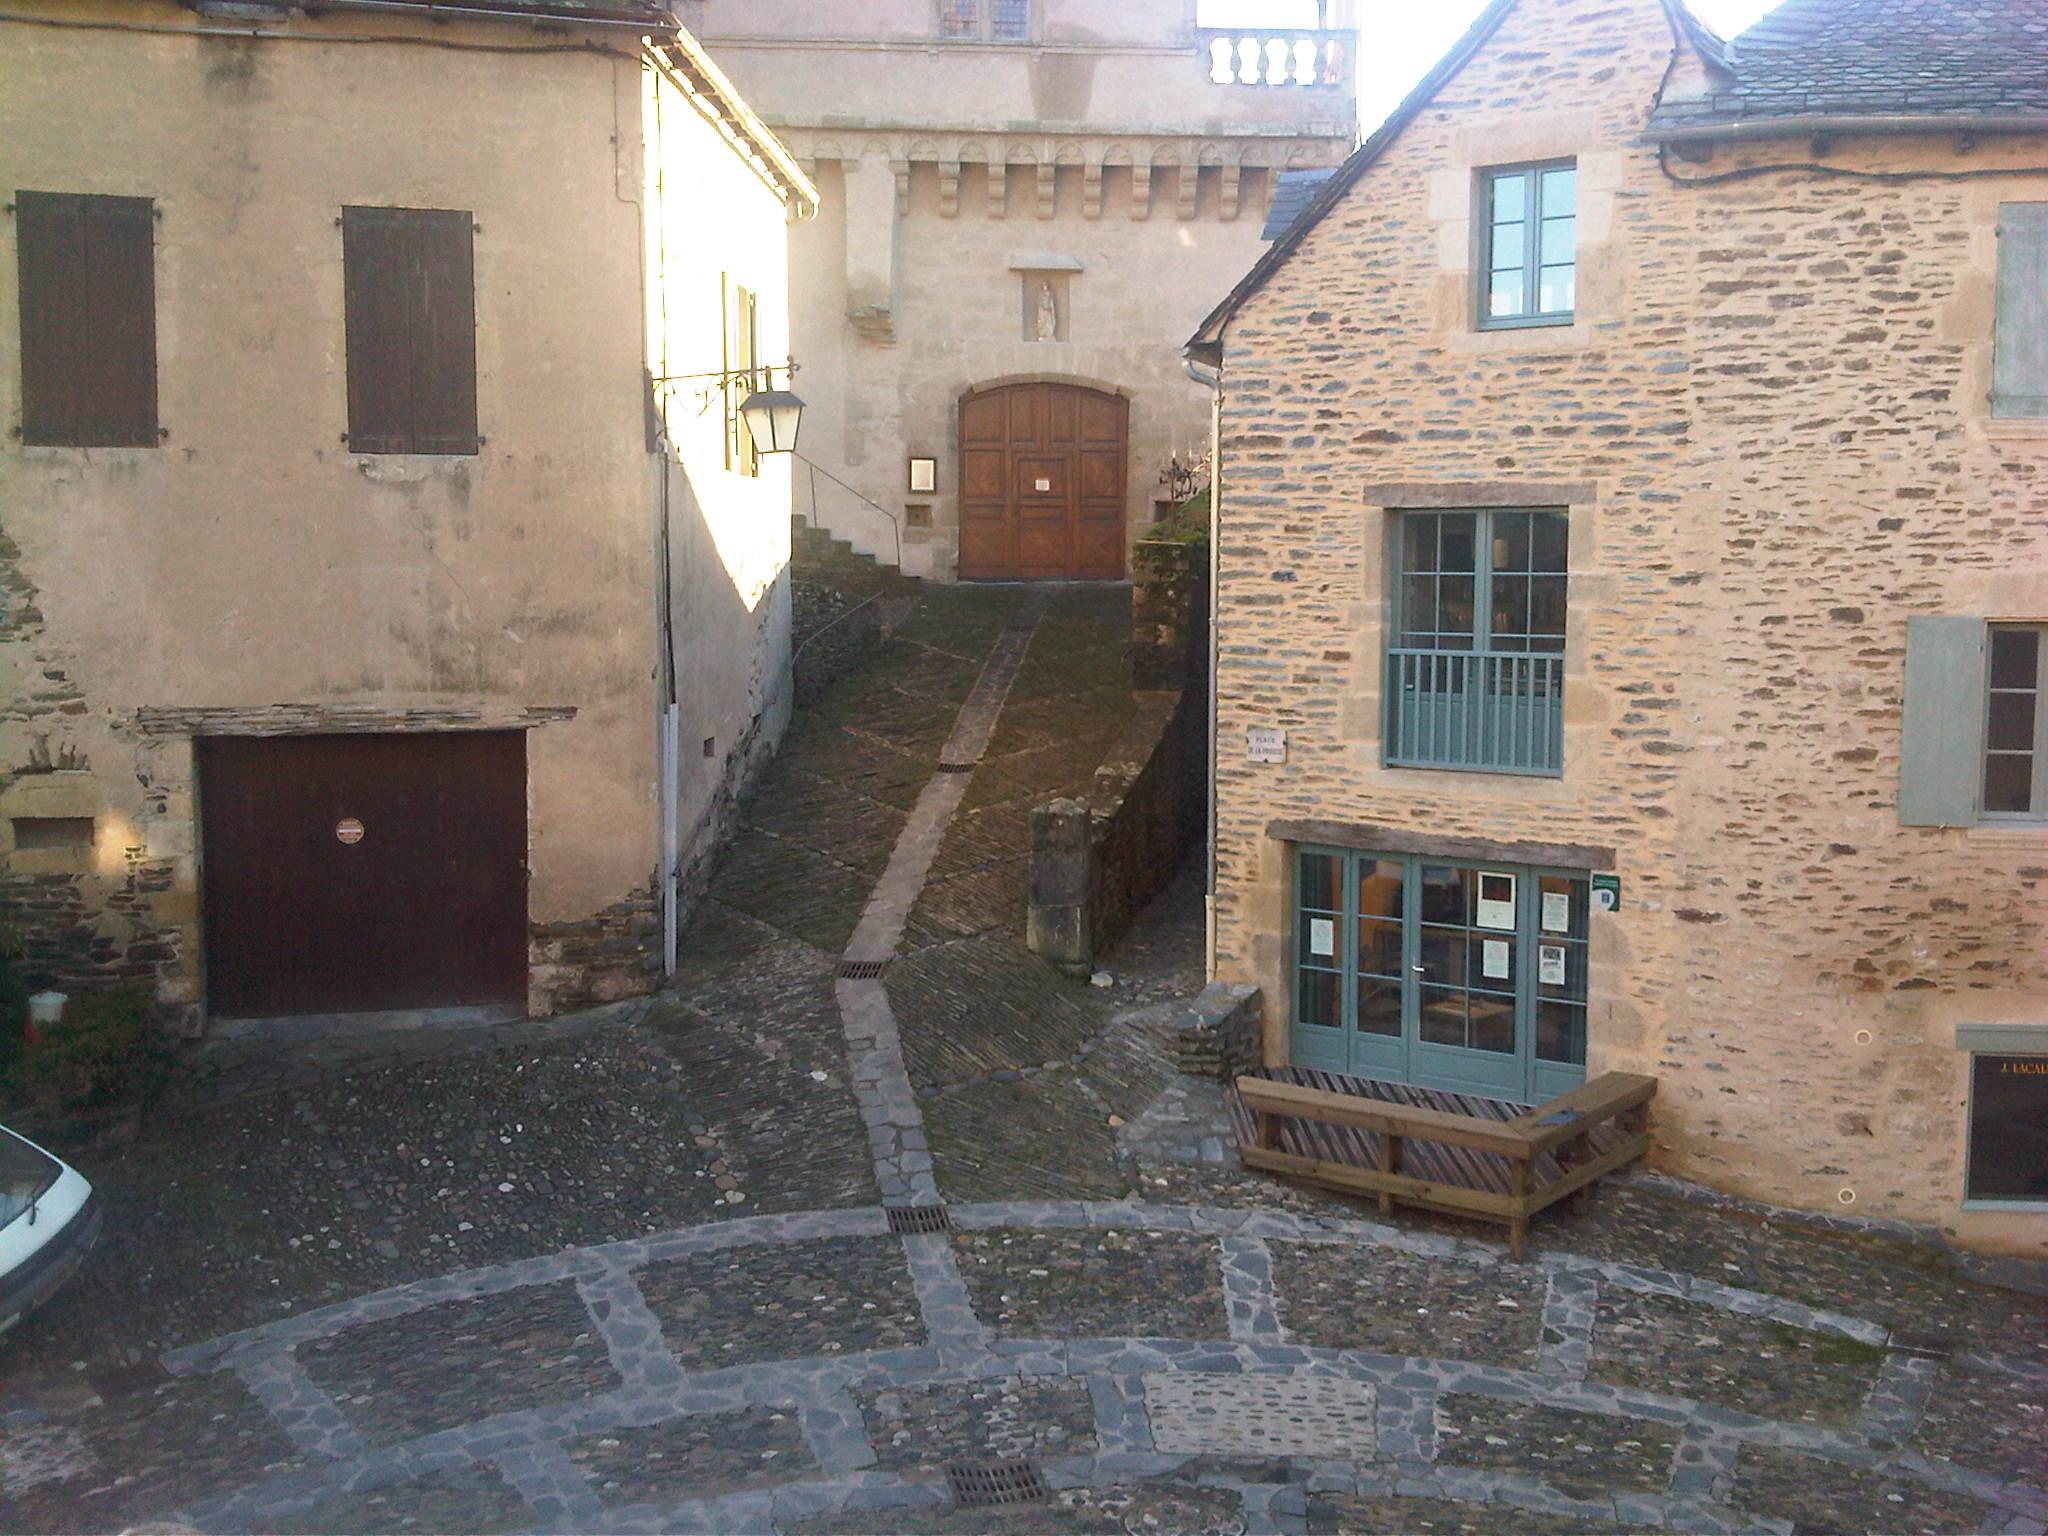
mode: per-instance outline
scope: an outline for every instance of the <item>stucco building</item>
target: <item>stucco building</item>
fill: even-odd
[[[810,183],[709,62],[653,0],[494,0],[487,6],[29,0],[0,19],[0,228],[0,392],[11,430],[0,444],[0,831],[6,920],[27,945],[29,969],[64,985],[122,978],[148,986],[185,1020],[451,1006],[539,1012],[650,988],[694,873],[747,769],[769,748],[788,710],[788,460],[752,454],[735,409],[760,374],[729,372],[786,352],[787,222],[814,209]]]
[[[807,415],[797,494],[799,510],[865,551],[932,577],[1123,577],[1129,542],[1152,517],[1169,464],[1201,459],[1210,437],[1207,393],[1188,379],[1177,352],[1189,329],[1259,253],[1264,211],[1283,168],[1335,165],[1355,144],[1354,37],[1347,0],[1324,7],[1325,31],[1227,32],[1197,28],[1195,0],[874,0],[822,7],[804,0],[680,0],[683,18],[819,181],[822,215],[793,233],[794,339]]]
[[[1725,45],[1671,0],[1499,0],[1198,331],[1192,353],[1221,367],[1214,966],[1263,991],[1265,1060],[1533,1102],[1606,1068],[1656,1075],[1656,1160],[1669,1169],[1775,1203],[1930,1223],[1981,1249],[2048,1254],[2048,711],[2037,711],[2048,606],[2048,46],[2037,8],[1983,0],[1794,0]]]

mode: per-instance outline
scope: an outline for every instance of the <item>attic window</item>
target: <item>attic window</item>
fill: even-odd
[[[1480,177],[1485,238],[1478,299],[1478,324],[1483,328],[1570,324],[1575,306],[1575,163],[1567,161],[1488,170]]]

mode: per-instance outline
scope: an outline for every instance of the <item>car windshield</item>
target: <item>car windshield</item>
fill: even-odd
[[[28,1210],[59,1178],[63,1169],[57,1161],[25,1141],[0,1129],[0,1225],[11,1223]]]

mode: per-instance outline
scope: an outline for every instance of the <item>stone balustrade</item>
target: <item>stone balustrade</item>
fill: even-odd
[[[1358,36],[1353,30],[1257,29],[1198,29],[1197,38],[1209,60],[1212,83],[1275,86],[1345,87],[1351,85],[1351,61]]]

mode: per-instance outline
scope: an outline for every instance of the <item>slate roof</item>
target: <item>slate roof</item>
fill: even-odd
[[[1313,195],[1334,172],[1334,167],[1285,171],[1280,173],[1261,239],[1271,241],[1285,234],[1309,203]]]
[[[1650,131],[1709,125],[1842,116],[1947,117],[2048,116],[2048,4],[2041,0],[1787,0],[1725,46],[1723,62],[1729,77],[1705,97],[1662,103],[1650,118]]]

